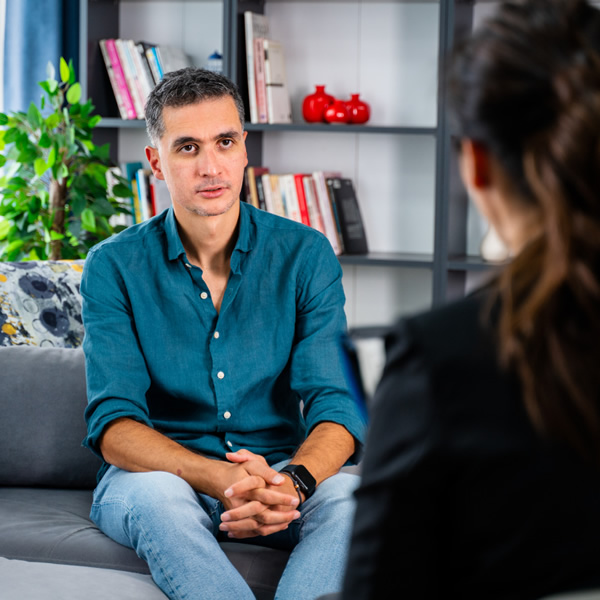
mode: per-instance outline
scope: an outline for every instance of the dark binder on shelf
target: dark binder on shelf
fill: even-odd
[[[344,249],[344,253],[349,254],[368,254],[368,246],[360,209],[352,180],[348,178],[328,178],[327,183],[333,201],[339,222],[339,226],[343,242]]]

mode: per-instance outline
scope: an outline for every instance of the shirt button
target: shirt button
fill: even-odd
[[[217,376],[219,379],[223,379],[225,376],[225,375],[223,371],[219,371],[217,374]]]
[[[228,411],[226,411],[223,415],[225,419],[229,419],[231,417],[231,413]]]
[[[192,267],[191,266],[189,263],[185,263],[185,265],[188,269]]]
[[[201,299],[206,299],[208,298],[208,294],[206,292],[202,292],[200,295]]]
[[[214,334],[214,338],[217,339],[218,339],[220,335],[218,331],[215,331]]]
[[[229,447],[232,447],[232,443],[229,441],[226,442]]]

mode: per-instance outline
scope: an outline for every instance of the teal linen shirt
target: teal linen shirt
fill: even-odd
[[[362,444],[364,426],[344,376],[339,340],[346,328],[341,268],[327,239],[317,231],[241,203],[237,242],[230,260],[230,275],[219,313],[215,309],[201,269],[188,263],[172,208],[93,247],[86,260],[81,285],[88,398],[85,414],[88,432],[83,444],[100,455],[98,441],[105,427],[116,418],[129,417],[150,426],[188,448],[214,458],[224,459],[226,452],[246,448],[265,457],[270,464],[289,458],[317,423],[328,421],[341,424]]]

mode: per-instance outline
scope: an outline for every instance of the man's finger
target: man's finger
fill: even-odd
[[[266,487],[266,482],[262,477],[254,475],[249,475],[249,476],[237,482],[224,491],[224,495],[228,498],[244,496],[250,491]]]

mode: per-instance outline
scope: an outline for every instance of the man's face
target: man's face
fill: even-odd
[[[202,216],[217,216],[225,213],[238,201],[243,181],[244,169],[248,162],[245,144],[246,133],[242,129],[235,103],[230,96],[208,100],[181,107],[165,107],[163,111],[164,133],[156,148],[147,147],[146,153],[155,176],[166,181],[171,195],[175,212],[183,217],[185,212],[193,213]]]

